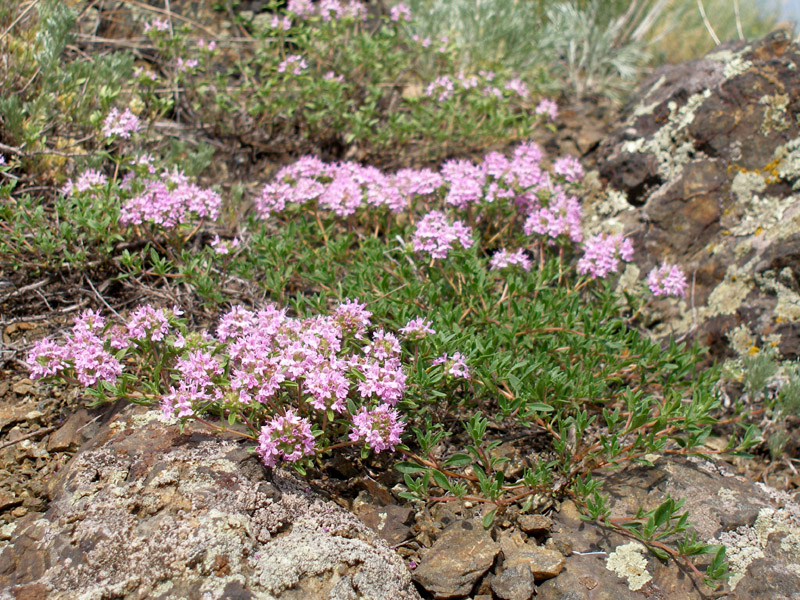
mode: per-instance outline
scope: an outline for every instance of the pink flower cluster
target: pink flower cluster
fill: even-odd
[[[133,114],[129,108],[126,108],[124,112],[120,113],[116,107],[113,107],[106,117],[103,124],[102,132],[105,138],[110,138],[116,136],[126,139],[130,139],[131,135],[139,131],[140,127],[140,122],[137,116]]]
[[[213,190],[203,189],[187,180],[181,173],[171,173],[162,173],[162,180],[143,180],[143,192],[124,202],[120,212],[119,222],[124,225],[138,225],[149,223],[167,229],[198,219],[217,220],[223,199]]]
[[[301,18],[308,18],[318,14],[324,22],[346,18],[365,20],[367,15],[366,8],[363,3],[357,0],[351,0],[347,3],[344,3],[339,0],[321,0],[316,4],[312,3],[311,0],[289,0],[287,7],[287,11]]]
[[[544,115],[551,121],[555,121],[558,115],[558,106],[554,100],[543,98],[535,108],[535,114],[540,115]]]
[[[256,451],[266,466],[276,466],[280,461],[295,462],[307,456],[313,456],[315,452],[315,442],[308,419],[297,416],[292,409],[288,409],[284,415],[275,415],[261,430]]]
[[[685,275],[678,265],[671,265],[664,262],[658,267],[656,267],[649,273],[648,280],[649,287],[654,296],[671,296],[684,297],[687,289],[687,280]]]
[[[532,266],[530,258],[525,253],[524,249],[519,249],[514,252],[509,252],[504,248],[492,256],[490,263],[490,270],[498,270],[515,266],[519,266],[526,271],[530,271]]]
[[[555,195],[550,198],[547,206],[540,206],[536,200],[531,203],[529,215],[523,226],[523,230],[526,235],[536,234],[551,238],[551,242],[560,238],[566,238],[576,243],[582,241],[582,208],[576,197],[567,195],[563,190],[559,190]]]
[[[265,185],[255,205],[262,219],[283,211],[289,206],[316,202],[318,207],[343,219],[364,208],[385,207],[395,214],[408,210],[418,198],[430,206],[439,203],[456,211],[465,211],[473,207],[479,208],[501,201],[522,215],[525,234],[544,237],[551,243],[582,242],[582,208],[577,198],[569,193],[571,183],[576,183],[584,173],[580,163],[570,156],[556,161],[554,176],[541,166],[543,151],[534,143],[523,143],[509,156],[496,152],[488,153],[480,165],[464,159],[447,160],[438,173],[428,169],[402,169],[393,174],[386,174],[373,167],[350,162],[326,163],[313,156],[307,156],[279,170],[274,179]],[[433,258],[444,258],[456,241],[466,248],[471,245],[470,230],[458,220],[452,226],[440,210],[434,210],[418,224],[413,241],[416,250],[430,253]]]
[[[81,174],[75,181],[69,180],[61,189],[62,194],[69,197],[75,194],[81,194],[98,188],[107,184],[108,180],[104,174],[94,169],[88,169]]]
[[[412,16],[410,8],[404,3],[400,3],[391,7],[390,12],[390,20],[395,22],[400,21],[404,21],[409,22],[412,20]]]
[[[428,336],[437,333],[431,328],[432,322],[421,317],[410,320],[404,327],[400,329],[400,333],[407,339],[411,341],[417,341],[423,339]]]
[[[470,376],[468,367],[466,363],[466,358],[461,352],[457,352],[450,356],[446,353],[432,361],[431,365],[433,366],[442,365],[445,372],[454,377],[458,378],[469,379]]]
[[[144,32],[147,33],[153,30],[157,32],[164,32],[169,31],[170,28],[169,21],[156,18],[149,22],[144,25]]]
[[[463,92],[473,89],[481,89],[482,94],[487,97],[495,97],[500,99],[504,97],[504,90],[512,93],[524,100],[529,97],[530,91],[527,85],[519,78],[514,78],[505,83],[502,88],[497,86],[492,83],[496,75],[490,71],[481,71],[476,75],[467,75],[461,71],[454,77],[447,75],[439,76],[428,84],[423,91],[424,97],[435,98],[437,102],[444,102],[452,97],[459,91]],[[424,48],[426,43],[430,45],[429,37],[422,41]],[[447,49],[443,47],[438,50],[443,53]]]
[[[567,181],[571,183],[577,183],[584,177],[584,170],[577,158],[567,155],[556,160],[553,166],[553,173],[564,176]]]
[[[406,387],[406,375],[400,360],[400,348],[397,337],[380,329],[355,352],[346,340],[364,339],[371,315],[364,305],[355,301],[348,301],[338,307],[333,315],[301,319],[288,318],[285,311],[272,305],[256,313],[237,307],[222,317],[217,332],[218,339],[227,344],[229,358],[230,388],[244,406],[254,402],[279,407],[283,402],[283,382],[293,382],[312,408],[323,413],[330,410],[341,414],[347,410],[346,401],[352,391],[357,391],[363,402],[377,401],[378,405],[392,406],[401,399]],[[262,432],[263,450],[274,456],[275,431],[286,424],[280,421],[280,427],[268,425]],[[391,431],[374,433],[391,446]],[[297,417],[296,425],[309,422],[306,417]]]
[[[428,253],[434,259],[445,259],[456,243],[460,244],[465,250],[473,246],[472,232],[470,228],[457,220],[451,224],[443,213],[436,211],[431,211],[419,221],[411,242],[415,251]]]
[[[364,407],[353,418],[353,428],[349,437],[351,441],[364,440],[376,452],[387,450],[394,451],[396,445],[401,442],[400,436],[405,429],[397,411],[386,405],[381,405],[371,411]]]
[[[121,362],[107,349],[106,341],[101,337],[106,322],[98,312],[87,310],[75,322],[71,332],[62,346],[49,339],[39,340],[31,350],[27,358],[33,380],[70,373],[84,386],[91,387],[102,381],[114,383],[121,374],[123,369]]]
[[[279,171],[273,181],[265,185],[260,196],[256,201],[256,209],[264,220],[274,213],[282,212],[288,204],[304,204],[315,200],[319,207],[342,218],[352,215],[363,206],[384,207],[395,213],[405,209],[409,200],[408,194],[401,190],[403,182],[383,173],[377,168],[350,162],[327,164],[314,157],[305,157]]]
[[[630,262],[633,256],[633,246],[631,241],[621,235],[608,235],[598,234],[587,240],[584,245],[584,255],[578,260],[577,269],[578,274],[589,274],[593,278],[605,278],[608,274],[619,272],[621,261]]]
[[[291,73],[295,75],[301,75],[304,70],[308,67],[306,60],[300,55],[293,54],[288,56],[278,65],[277,70],[278,73],[284,73],[291,69]]]

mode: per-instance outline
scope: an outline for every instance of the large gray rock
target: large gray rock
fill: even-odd
[[[692,335],[719,357],[732,357],[754,346],[775,345],[788,360],[800,356],[797,324],[800,319],[800,134],[800,46],[781,30],[756,43],[721,46],[704,58],[658,69],[641,87],[616,124],[614,133],[602,143],[596,154],[599,175],[610,191],[586,206],[590,228],[611,229],[631,235],[636,248],[635,262],[623,279],[623,285],[646,276],[650,269],[664,260],[684,265],[693,291],[680,303],[662,302],[646,322],[660,334]]]
[[[276,470],[270,474],[242,445],[213,436],[195,425],[188,425],[183,433],[158,421],[154,412],[141,413],[126,409],[75,456],[52,487],[55,496],[46,513],[32,513],[17,522],[11,539],[0,552],[0,599],[43,598],[54,600],[89,600],[114,597],[123,600],[236,599],[268,600],[321,599],[419,600],[405,564],[387,545],[350,513],[316,495],[291,473]]]

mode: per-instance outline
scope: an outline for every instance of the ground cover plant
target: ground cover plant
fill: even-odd
[[[656,343],[636,327],[640,307],[652,298],[684,295],[687,282],[678,265],[660,264],[640,284],[640,295],[617,293],[615,278],[636,250],[628,239],[607,234],[585,235],[582,224],[582,166],[571,156],[549,156],[525,135],[558,120],[558,105],[513,72],[459,71],[446,40],[413,40],[413,13],[401,4],[375,15],[357,2],[294,2],[268,11],[265,21],[241,20],[253,50],[227,68],[224,44],[158,13],[141,25],[152,64],[115,51],[97,58],[91,70],[63,58],[76,17],[61,3],[43,1],[28,29],[14,23],[23,10],[3,15],[16,53],[26,35],[37,42],[5,76],[21,94],[4,96],[2,213],[4,272],[64,278],[73,273],[93,291],[94,307],[79,313],[67,332],[37,342],[27,357],[31,378],[84,388],[91,402],[122,398],[153,407],[177,425],[196,418],[219,432],[244,438],[267,466],[286,465],[304,473],[321,468],[333,452],[372,461],[375,454],[391,455],[405,487],[401,497],[409,501],[481,503],[486,527],[511,506],[533,512],[558,499],[573,498],[589,518],[641,540],[660,558],[677,558],[710,582],[725,578],[724,548],[699,543],[678,498],[620,521],[610,520],[602,473],[630,461],[648,464],[654,454],[743,454],[759,441],[756,428],[741,426],[723,451],[703,445],[715,426],[737,424],[721,412],[717,369],[699,371],[700,348]],[[252,185],[221,185],[212,178],[214,145],[170,143],[158,131],[167,118],[238,140],[256,153],[284,149],[293,159]],[[507,435],[528,445],[527,463],[516,464],[498,450]],[[37,97],[69,89],[60,116]],[[236,129],[246,121],[250,132],[268,130],[256,141]],[[37,178],[58,183],[58,189],[37,189]],[[409,72],[424,72],[416,92]]]

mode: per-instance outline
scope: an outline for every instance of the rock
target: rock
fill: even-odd
[[[23,500],[12,493],[6,490],[0,489],[0,512],[21,504]]]
[[[88,411],[84,409],[80,409],[68,418],[66,422],[60,428],[50,435],[47,445],[48,452],[63,451],[79,447],[85,440],[82,429],[91,420]]]
[[[549,517],[542,515],[535,514],[533,515],[521,515],[517,518],[517,522],[521,530],[530,535],[539,536],[547,535],[552,527],[553,523]]]
[[[800,108],[800,46],[782,29],[757,42],[729,44],[719,47],[702,59],[661,67],[640,87],[607,138],[595,153],[599,173],[609,190],[587,204],[585,213],[590,233],[601,230],[626,233],[636,246],[635,264],[629,265],[620,287],[632,289],[625,281],[638,281],[662,261],[679,262],[687,273],[692,292],[681,302],[658,302],[644,317],[658,335],[686,335],[711,348],[711,357],[733,357],[755,346],[775,344],[787,360],[800,357],[800,283],[800,126],[795,116]]]
[[[612,519],[633,516],[639,506],[648,511],[661,504],[668,494],[676,499],[685,499],[682,511],[686,510],[699,539],[705,543],[726,545],[731,568],[727,599],[772,598],[791,599],[800,586],[800,507],[788,495],[733,475],[723,467],[699,458],[663,457],[655,460],[653,468],[633,465],[603,474],[604,481],[603,492],[608,494]],[[575,550],[566,560],[564,571],[557,577],[537,586],[537,599],[556,600],[632,599],[641,597],[695,599],[703,598],[694,581],[673,560],[663,564],[639,544],[615,532],[581,520],[575,504],[567,500],[553,519],[552,541],[569,545]]]
[[[239,444],[211,435],[198,424],[189,424],[181,434],[176,426],[161,424],[155,411],[128,408],[115,416],[58,474],[57,491],[46,513],[29,513],[17,522],[13,537],[0,551],[0,587],[13,597],[44,597],[60,600],[82,597],[113,597],[121,600],[193,598],[251,598],[255,600],[293,600],[297,598],[420,600],[404,563],[376,535],[351,514],[311,493],[306,484],[291,473],[276,469],[271,473]]]
[[[461,598],[467,596],[472,590],[475,584],[492,566],[500,548],[479,519],[456,521],[442,533],[433,546],[423,557],[421,562],[413,574],[413,579],[437,599]]]
[[[491,588],[495,596],[501,600],[530,600],[535,591],[535,586],[533,574],[529,568],[522,566],[517,566],[505,569],[498,575],[493,578],[491,582]]]
[[[557,576],[563,569],[565,565],[565,557],[557,551],[544,548],[528,543],[506,557],[504,563],[505,568],[513,568],[517,567],[528,568],[537,582],[546,580]]]
[[[395,546],[409,539],[411,529],[409,525],[413,517],[413,512],[410,508],[393,505],[382,507],[377,507],[367,504],[361,506],[356,514],[362,522],[375,532],[391,546]]]
[[[29,379],[25,378],[17,382],[12,385],[12,391],[16,394],[21,396],[29,394],[33,391],[34,387],[33,382]]]

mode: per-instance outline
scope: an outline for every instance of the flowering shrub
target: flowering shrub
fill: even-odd
[[[37,343],[28,356],[32,379],[59,377],[92,388],[97,396],[158,399],[165,419],[227,415],[227,423],[241,422],[251,429],[257,452],[268,467],[283,462],[300,463],[338,441],[335,436],[349,436],[345,446],[363,442],[375,452],[395,449],[405,426],[394,407],[406,391],[406,369],[401,360],[402,350],[396,336],[379,329],[368,335],[371,314],[357,301],[346,301],[331,316],[294,319],[273,305],[255,312],[237,306],[221,317],[215,336],[208,331],[189,333],[178,309],[164,310],[145,304],[132,312],[125,323],[109,324],[98,312],[86,311],[75,321],[71,334],[60,344],[46,338]],[[452,368],[467,378],[462,357],[456,352]],[[133,371],[124,371],[125,365],[137,365]]]

